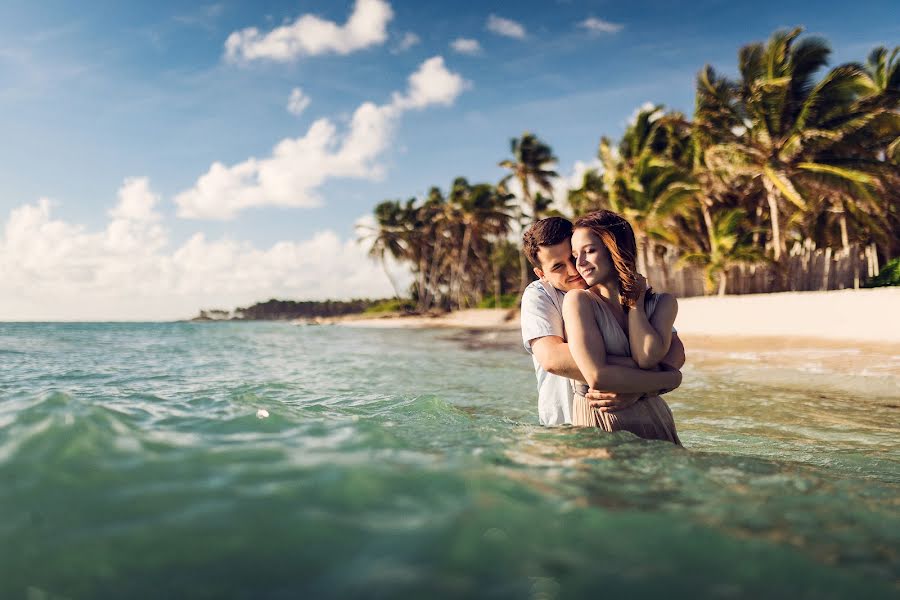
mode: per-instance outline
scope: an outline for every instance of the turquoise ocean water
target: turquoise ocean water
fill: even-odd
[[[294,326],[280,323],[172,324],[0,324],[0,598],[402,598],[455,597],[526,598],[626,597],[757,598],[897,598],[900,575],[900,442],[898,381],[875,366],[863,376],[845,376],[810,365],[789,369],[745,356],[691,354],[682,388],[668,396],[687,450],[630,436],[567,428],[546,429],[536,425],[536,394],[530,360],[513,338],[442,332]]]

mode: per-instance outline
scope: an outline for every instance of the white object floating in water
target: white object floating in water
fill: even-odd
[[[261,419],[270,417],[269,416],[269,412],[267,410],[263,409],[258,409],[257,413],[256,414],[257,418]]]

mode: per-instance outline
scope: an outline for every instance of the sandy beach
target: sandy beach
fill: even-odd
[[[900,288],[879,288],[872,289],[761,294],[718,297],[714,296],[680,299],[676,327],[683,336],[718,336],[811,338],[826,340],[868,342],[900,345],[900,320],[895,313],[900,307]],[[342,325],[358,327],[419,328],[446,328],[514,330],[519,328],[518,313],[503,309],[470,309],[437,316],[401,316],[391,314],[380,317],[358,316],[333,321]]]

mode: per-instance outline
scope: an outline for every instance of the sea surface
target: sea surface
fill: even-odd
[[[686,448],[593,430],[538,427],[533,367],[514,335],[290,325],[286,323],[175,323],[171,324],[0,324],[0,598],[520,598],[897,598],[900,586],[900,356],[874,356],[863,373],[847,374],[824,368],[859,350],[813,350],[788,357],[773,353],[689,351],[683,387],[667,396]]]

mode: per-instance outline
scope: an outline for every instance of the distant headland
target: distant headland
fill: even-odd
[[[347,300],[299,301],[271,299],[245,307],[238,307],[233,310],[219,309],[203,309],[190,321],[248,321],[271,320],[308,320],[312,322],[355,314],[393,312],[402,312],[406,306],[404,302],[393,299],[355,299]]]

